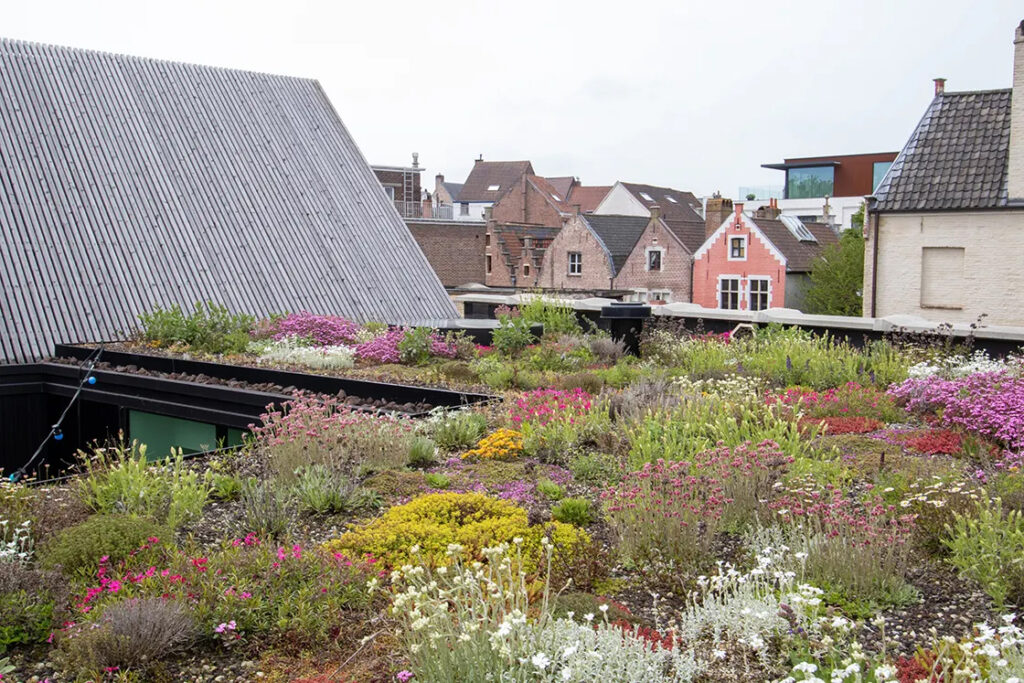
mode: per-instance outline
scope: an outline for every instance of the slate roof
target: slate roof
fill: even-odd
[[[613,269],[613,276],[617,274],[626,261],[636,243],[648,224],[650,219],[646,217],[614,215],[601,215],[589,214],[583,218],[593,231],[602,241],[612,257]]]
[[[453,202],[459,201],[459,197],[463,188],[463,184],[444,181],[442,184],[450,196]]]
[[[838,242],[838,237],[829,226],[821,223],[803,222],[817,240],[816,242],[798,240],[782,221],[777,220],[756,218],[751,220],[774,246],[780,252],[785,256],[787,263],[787,272],[809,272],[814,262],[827,247]]]
[[[705,221],[701,220],[682,220],[662,219],[667,226],[679,239],[690,254],[694,254],[699,249],[706,239],[706,232]]]
[[[622,185],[639,201],[647,208],[657,205],[661,207],[663,217],[674,220],[703,220],[694,207],[699,207],[702,203],[691,193],[670,188],[643,184],[622,182]],[[649,200],[642,196],[642,192],[652,198]]]
[[[574,185],[576,185],[576,179],[572,176],[566,176],[562,177],[546,177],[545,179],[555,190],[563,198],[569,195]]]
[[[459,196],[460,202],[493,202],[498,200],[510,186],[518,182],[526,174],[533,175],[533,168],[529,161],[478,161],[474,161],[474,166],[462,187]],[[495,185],[499,186],[497,190],[489,190],[488,188]]]
[[[880,211],[907,211],[993,208],[1007,205],[1007,175],[1012,89],[943,93],[934,98],[909,140],[876,190],[874,209]]]
[[[233,310],[257,314],[303,310],[398,323],[456,316],[443,287],[319,85],[312,80],[106,54],[1,39],[0,56],[0,362],[25,361],[49,355],[54,343],[109,340],[135,328],[138,314],[155,306],[211,299]]]

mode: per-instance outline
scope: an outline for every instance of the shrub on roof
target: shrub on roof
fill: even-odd
[[[156,305],[151,312],[139,314],[139,319],[142,326],[141,338],[153,346],[160,347],[184,345],[193,350],[209,353],[242,353],[251,340],[250,336],[255,320],[253,316],[242,313],[231,313],[226,307],[208,301],[195,303],[193,312],[187,313],[177,303],[166,309]]]

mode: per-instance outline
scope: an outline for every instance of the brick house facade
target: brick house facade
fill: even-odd
[[[456,287],[470,283],[483,283],[485,279],[485,256],[486,224],[482,222],[449,221],[406,219],[406,224],[444,286],[448,288]]]
[[[612,255],[588,223],[586,215],[574,214],[569,219],[547,249],[542,264],[541,286],[545,288],[569,290],[604,290],[611,289],[614,276]],[[573,260],[570,269],[570,253]]]
[[[693,261],[692,252],[677,233],[665,220],[661,219],[659,210],[655,210],[648,224],[614,278],[614,288],[632,290],[640,301],[689,302],[691,297],[692,269]],[[699,222],[698,229],[703,236],[703,222]]]

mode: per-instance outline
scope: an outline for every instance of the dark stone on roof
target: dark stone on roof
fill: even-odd
[[[613,267],[613,275],[617,274],[624,264],[636,243],[650,221],[649,217],[586,214],[583,218],[594,232],[602,241],[612,257]]]
[[[814,262],[827,247],[838,242],[838,237],[829,226],[821,223],[803,222],[804,225],[818,241],[816,242],[798,240],[782,221],[766,219],[755,218],[751,220],[786,259],[787,263],[787,272],[809,272]]]
[[[513,185],[519,182],[523,175],[529,174],[533,175],[532,164],[528,161],[496,161],[492,162],[484,161],[476,161],[460,192],[459,197],[460,202],[495,202]],[[491,190],[487,188],[497,185],[498,190]]]
[[[874,209],[880,211],[910,211],[956,209],[981,209],[1005,206],[1007,202],[1006,182],[1011,114],[1011,89],[1001,90],[947,93],[936,96],[883,181],[876,190]]]
[[[55,342],[86,342],[119,338],[137,327],[137,315],[153,307],[212,300],[233,310],[259,314],[302,310],[393,322],[454,317],[456,310],[317,81],[0,40],[0,339],[0,362],[29,360],[49,355]]]

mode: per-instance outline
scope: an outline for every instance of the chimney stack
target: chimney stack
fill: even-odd
[[[419,164],[418,159],[419,155],[417,152],[413,152],[412,155],[412,168],[417,169],[419,168]]]
[[[1011,97],[1011,113],[1009,143],[1008,178],[1007,182],[1009,199],[1024,200],[1024,20],[1015,29],[1014,46],[1013,90]]]
[[[651,218],[655,220],[659,219],[661,215],[661,208],[659,204],[654,204],[649,207]]]
[[[946,80],[945,78],[933,78],[934,86],[934,93],[936,96],[941,95],[944,93],[945,84]]]
[[[733,209],[733,205],[731,200],[720,196],[717,192],[715,196],[707,199],[705,210],[705,234],[706,238],[711,236],[729,217],[732,213]]]

